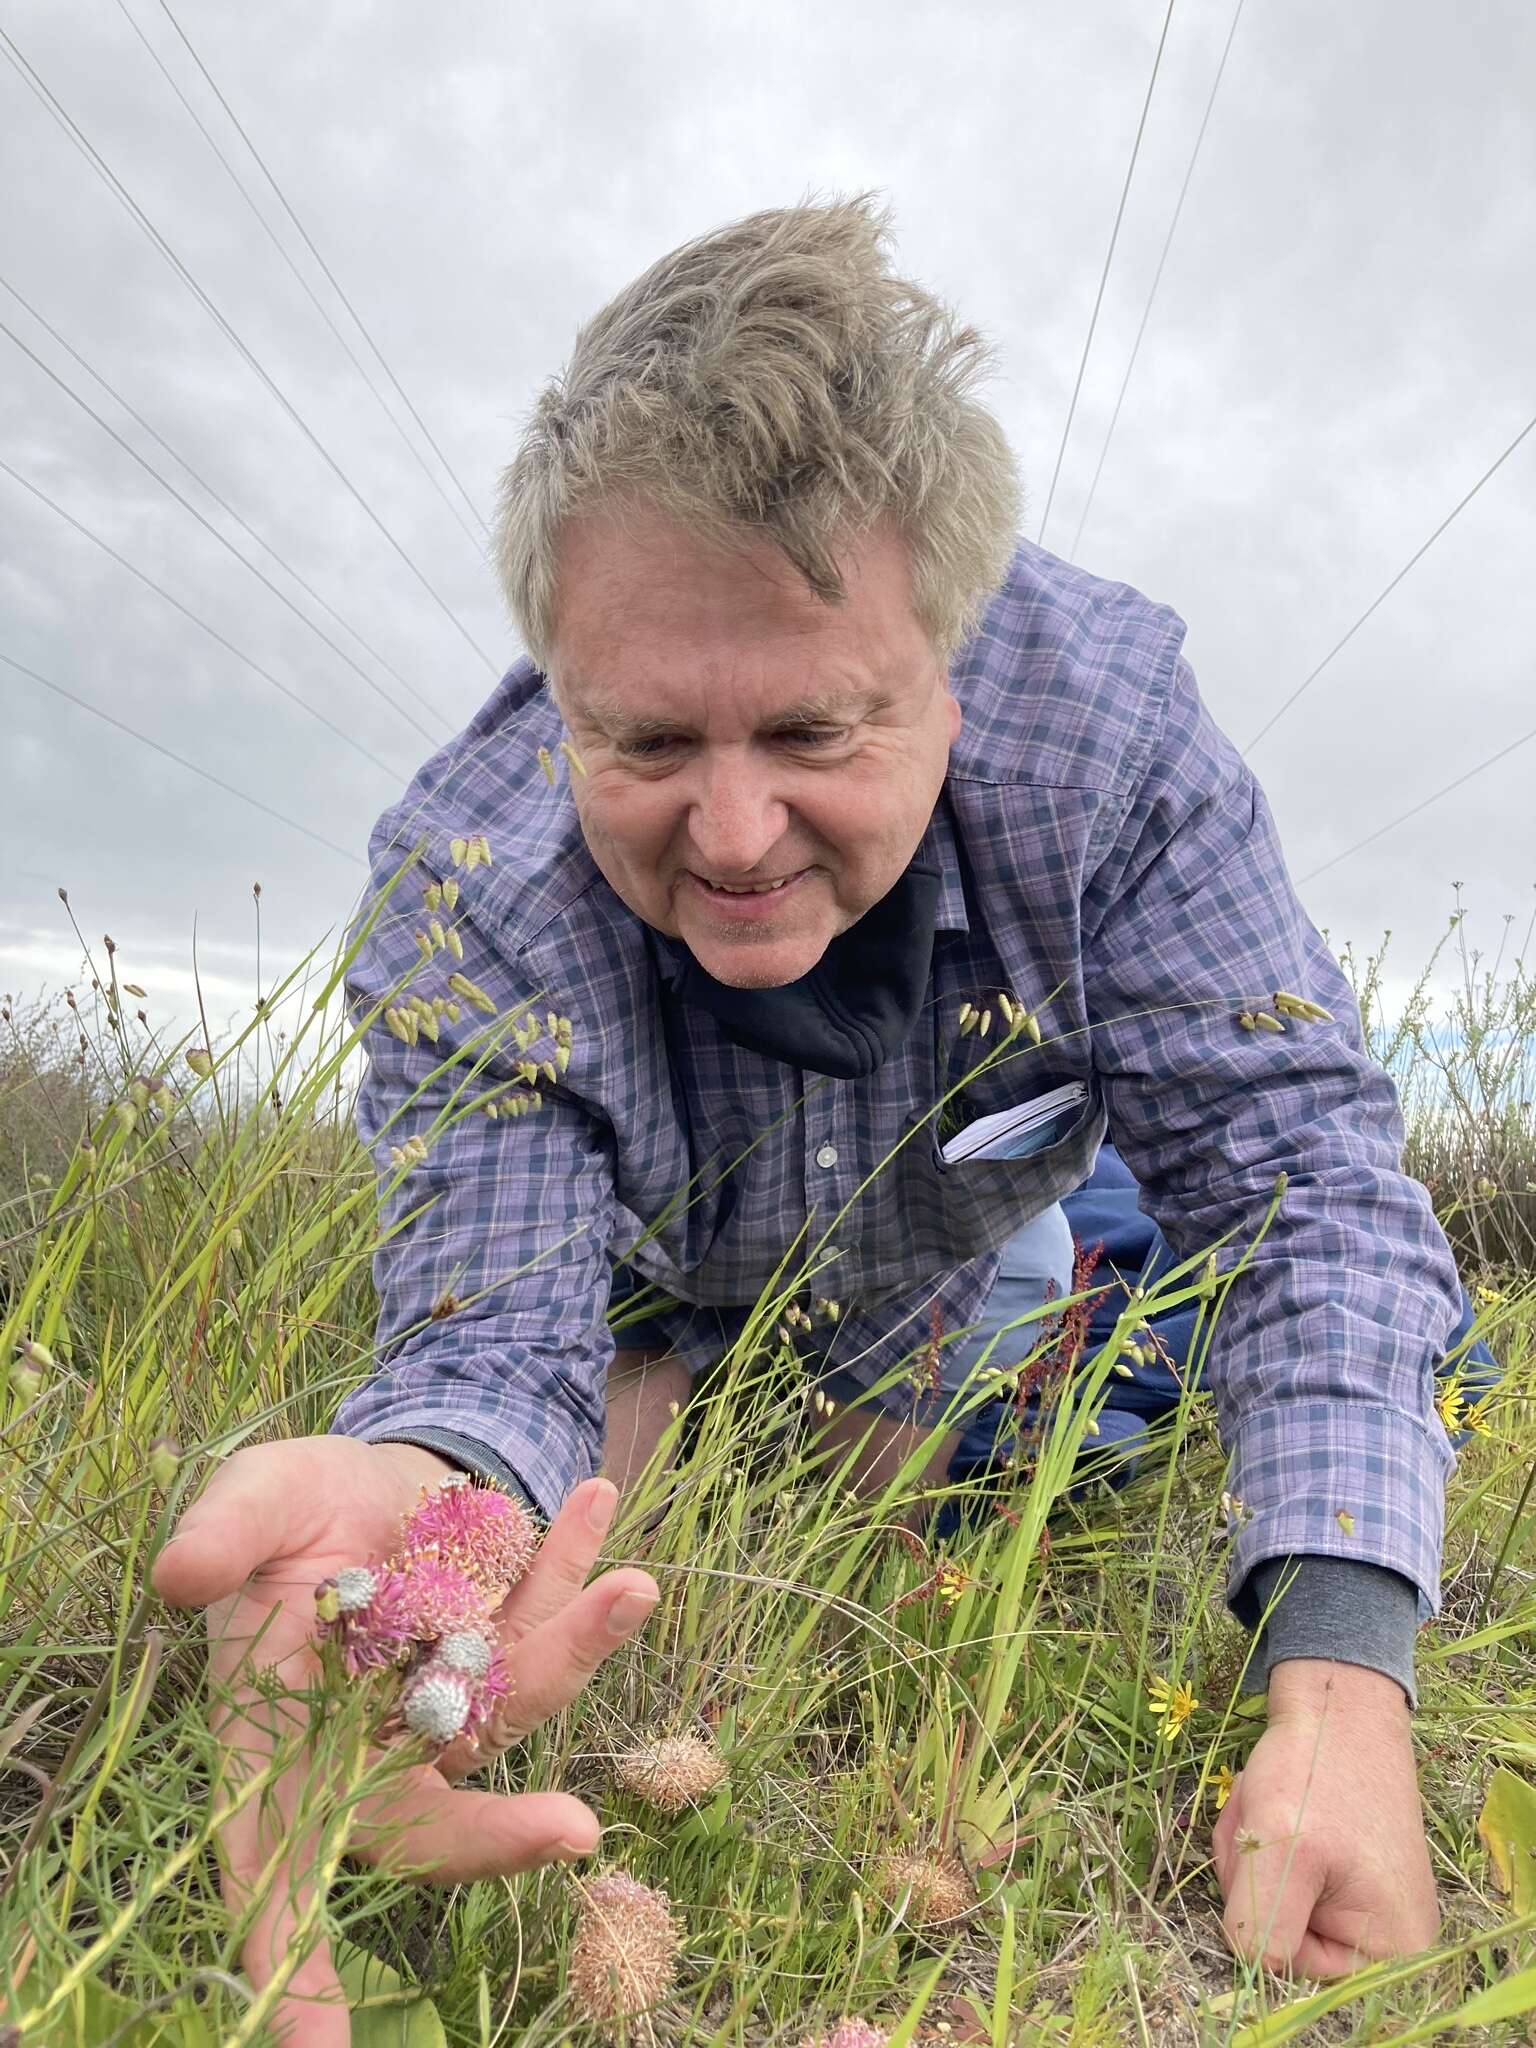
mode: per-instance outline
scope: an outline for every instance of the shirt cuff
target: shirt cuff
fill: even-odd
[[[434,1427],[421,1427],[407,1432],[389,1431],[363,1439],[379,1443],[390,1442],[408,1444],[435,1452],[470,1474],[493,1483],[526,1506],[540,1523],[547,1521],[538,1504],[514,1471],[493,1450],[472,1438]]]
[[[1382,1404],[1349,1399],[1277,1398],[1242,1415],[1233,1429],[1228,1485],[1234,1500],[1236,1535],[1229,1560],[1229,1607],[1250,1630],[1259,1624],[1251,1596],[1252,1575],[1260,1564],[1278,1558],[1324,1557],[1374,1566],[1398,1574],[1416,1588],[1418,1620],[1429,1620],[1438,1609],[1446,1481],[1455,1459],[1439,1417],[1432,1408],[1427,1421]]]
[[[1270,1610],[1259,1635],[1249,1673],[1266,1685],[1276,1664],[1291,1659],[1326,1659],[1375,1669],[1400,1683],[1411,1709],[1417,1706],[1413,1651],[1418,1627],[1418,1593],[1413,1583],[1393,1570],[1366,1562],[1315,1555],[1268,1559],[1254,1569],[1248,1586],[1253,1605]]]

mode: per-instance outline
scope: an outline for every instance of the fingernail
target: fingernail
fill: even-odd
[[[658,1595],[626,1590],[617,1596],[608,1610],[606,1623],[609,1633],[620,1640],[629,1635],[647,1618],[657,1603]]]
[[[600,1841],[600,1836],[599,1841],[589,1844],[578,1843],[568,1838],[563,1838],[555,1844],[554,1853],[557,1859],[569,1862],[585,1859],[595,1853]]]
[[[604,1535],[611,1524],[619,1498],[617,1488],[609,1481],[603,1480],[595,1483],[588,1502],[587,1517],[590,1529],[599,1536]]]

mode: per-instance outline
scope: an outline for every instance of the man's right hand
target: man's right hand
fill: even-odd
[[[286,1693],[300,1692],[316,1674],[314,1589],[344,1565],[375,1561],[392,1551],[423,1484],[437,1485],[454,1469],[432,1452],[409,1445],[367,1444],[338,1434],[244,1448],[232,1456],[182,1519],[152,1568],[155,1591],[174,1605],[207,1607],[211,1675],[230,1705],[216,1711],[225,1769],[224,1796],[262,1767],[303,1708],[252,1688],[250,1670],[274,1667]],[[578,1486],[556,1518],[526,1578],[513,1591],[498,1614],[514,1689],[494,1729],[497,1743],[512,1742],[574,1699],[606,1655],[639,1629],[660,1596],[644,1572],[625,1568],[585,1585],[618,1502],[613,1485],[597,1478]],[[560,1792],[503,1796],[452,1787],[449,1778],[477,1761],[461,1748],[410,1772],[396,1797],[362,1810],[363,1829],[349,1851],[415,1877],[453,1884],[583,1857],[595,1849],[601,1829],[584,1804]],[[350,2032],[346,2003],[326,1941],[300,1942],[303,1954],[291,1957],[313,1889],[295,1878],[306,1862],[305,1842],[295,1839],[300,1774],[296,1769],[242,1807],[222,1836],[225,1900],[232,1913],[244,1912],[260,1889],[242,1958],[258,1995],[282,1969],[290,1972],[270,2017],[286,2048],[348,2048]]]

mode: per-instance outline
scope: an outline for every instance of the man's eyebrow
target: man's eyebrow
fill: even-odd
[[[787,726],[852,723],[887,708],[892,700],[887,692],[828,692],[814,692],[776,709],[765,725],[770,730]],[[671,717],[633,713],[608,694],[567,687],[571,709],[584,721],[613,739],[634,740],[673,734],[684,729],[684,722]]]

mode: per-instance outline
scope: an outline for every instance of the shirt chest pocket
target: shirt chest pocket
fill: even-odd
[[[1026,1157],[1013,1159],[976,1157],[946,1162],[932,1124],[915,1139],[919,1180],[939,1234],[952,1253],[961,1258],[978,1257],[997,1250],[1022,1225],[1076,1189],[1088,1176],[1106,1132],[1106,1114],[1097,1082],[1089,1080],[1087,1097],[1048,1145]],[[1049,1083],[1043,1081],[1028,1094],[1040,1093]]]

